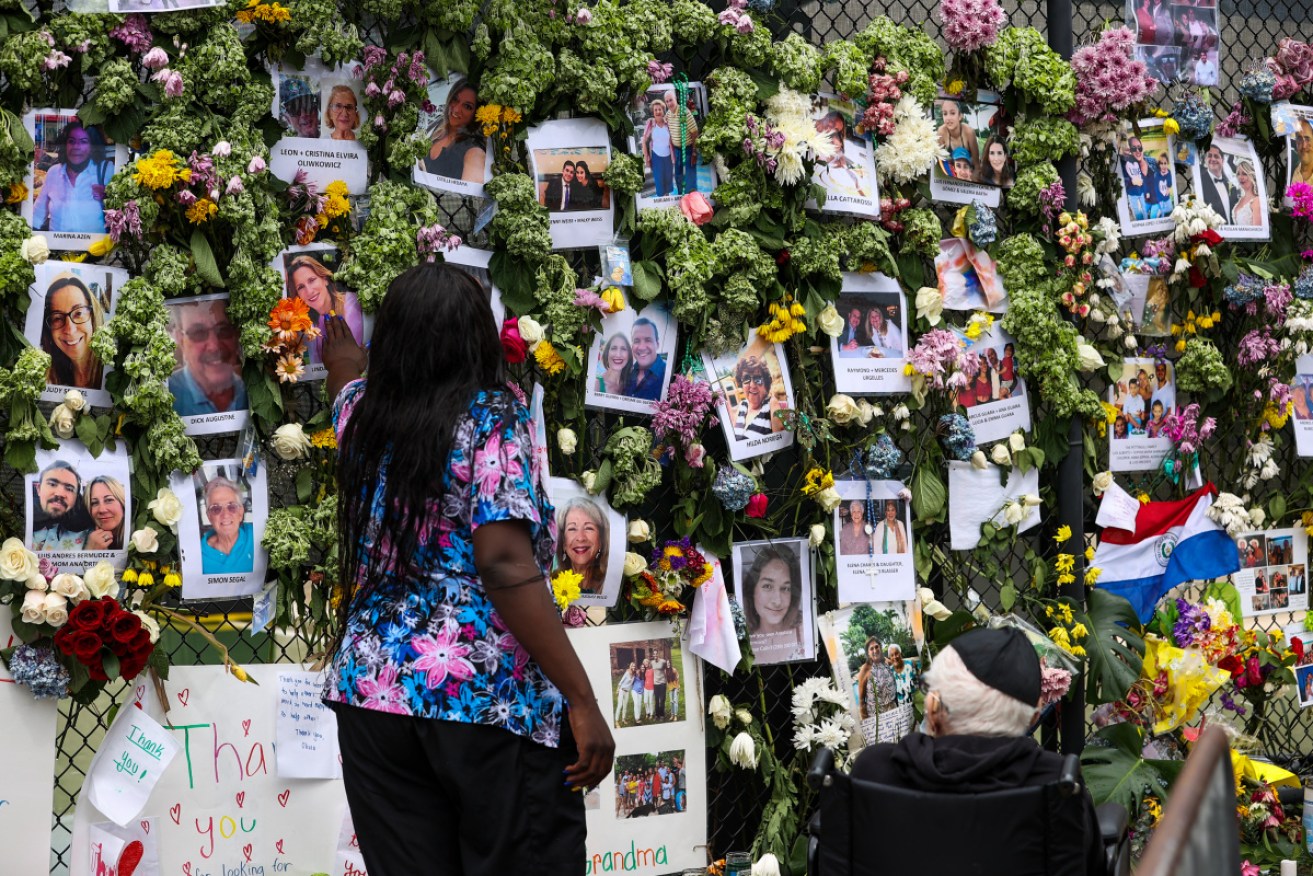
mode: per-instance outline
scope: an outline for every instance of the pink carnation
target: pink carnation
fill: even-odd
[[[1007,23],[1007,16],[998,0],[942,0],[938,13],[939,18],[943,25],[944,38],[952,49],[959,52],[973,52],[991,45],[997,40],[999,29]]]
[[[1076,105],[1069,117],[1073,123],[1081,125],[1097,121],[1112,121],[1129,108],[1150,98],[1159,88],[1159,81],[1148,75],[1145,63],[1134,57],[1134,36],[1128,28],[1119,27],[1103,31],[1096,43],[1083,47],[1073,55],[1072,66],[1077,78]]]

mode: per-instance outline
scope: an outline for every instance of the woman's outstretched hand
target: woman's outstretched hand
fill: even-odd
[[[335,399],[346,384],[362,376],[368,364],[368,354],[356,341],[343,318],[329,315],[323,321],[323,334],[320,350],[323,364],[327,371],[327,389],[330,400]]]

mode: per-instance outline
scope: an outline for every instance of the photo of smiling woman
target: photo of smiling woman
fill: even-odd
[[[259,540],[267,523],[269,503],[266,466],[260,466],[251,474],[244,473],[242,460],[230,458],[204,462],[196,472],[189,474],[174,472],[170,485],[175,494],[193,496],[195,501],[185,501],[177,530],[182,562],[182,599],[239,597],[258,593],[264,584],[268,557]]]
[[[204,524],[201,534],[202,573],[207,574],[234,574],[251,572],[254,562],[254,537],[252,524],[245,520],[247,513],[247,491],[237,483],[221,475],[217,475],[204,483],[201,494]]]
[[[284,253],[281,260],[285,279],[285,297],[301,299],[309,308],[311,321],[321,333],[320,337],[310,342],[306,358],[307,378],[323,377],[321,349],[325,318],[331,314],[342,317],[357,342],[363,344],[366,340],[363,313],[356,294],[337,283],[330,266],[337,267],[339,255],[335,247],[293,247]]]
[[[809,659],[814,655],[814,643],[810,551],[805,538],[758,542],[742,542],[734,545],[734,570],[736,597],[744,609],[754,661],[758,664],[774,664]]]
[[[428,100],[433,112],[421,114],[420,126],[427,133],[430,143],[429,149],[415,166],[413,177],[415,182],[431,188],[471,195],[481,195],[490,174],[489,142],[476,118],[480,104],[477,87],[461,74],[453,74],[446,79],[438,80],[429,85]]]
[[[329,138],[335,140],[357,140],[356,131],[360,125],[359,102],[355,91],[351,86],[341,83],[331,86],[324,114],[324,124],[329,130]]]
[[[591,496],[575,481],[567,478],[549,477],[547,481],[547,494],[556,511],[556,546],[552,571],[570,570],[580,575],[580,603],[585,606],[613,604],[619,593],[626,526],[626,518],[612,509],[603,496]]]
[[[126,508],[126,494],[123,484],[115,478],[107,475],[99,475],[88,482],[83,497],[83,503],[93,522],[93,527],[87,534],[83,544],[83,550],[121,550],[124,546],[124,536]]]
[[[105,323],[105,314],[101,304],[82,280],[70,274],[58,276],[50,285],[45,296],[42,320],[41,349],[51,356],[51,364],[46,378],[49,385],[100,389],[103,383],[103,363],[90,346],[91,336]]]

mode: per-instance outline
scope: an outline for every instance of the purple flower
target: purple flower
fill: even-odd
[[[1259,329],[1252,330],[1242,337],[1238,345],[1237,362],[1243,367],[1257,367],[1272,359],[1275,359],[1281,350],[1279,341],[1272,337],[1271,327],[1265,326]]]
[[[1195,644],[1200,634],[1207,632],[1211,626],[1211,619],[1204,609],[1178,597],[1176,601],[1178,610],[1178,618],[1173,628],[1173,636],[1177,647],[1189,647]]]
[[[674,376],[665,398],[654,403],[653,432],[658,440],[677,440],[687,451],[698,444],[698,433],[704,423],[708,426],[714,426],[719,422],[711,412],[715,404],[711,388],[704,382],[691,380],[683,374]]]
[[[1146,100],[1158,90],[1159,82],[1147,74],[1146,64],[1133,56],[1135,39],[1129,28],[1117,27],[1103,32],[1095,44],[1081,48],[1072,57],[1072,67],[1077,79],[1076,105],[1070,114],[1070,120],[1079,125],[1101,120],[1110,121],[1129,108]]]
[[[993,44],[997,40],[999,28],[1006,24],[1007,16],[998,0],[942,0],[938,12],[938,16],[943,25],[944,36],[950,47],[957,52],[973,52]]]
[[[240,176],[235,175],[228,181],[225,192],[228,195],[237,195],[244,192],[244,184]]]
[[[647,68],[648,74],[654,84],[660,84],[669,81],[674,72],[673,64],[667,63],[662,63],[655,59],[651,59],[648,63]]]
[[[421,227],[416,233],[416,245],[419,255],[429,262],[434,262],[438,253],[442,250],[452,251],[462,245],[462,240],[459,236],[450,234],[441,224],[435,223],[431,225]]]
[[[258,155],[256,155],[251,158],[247,168],[249,174],[256,175],[265,171],[267,166],[263,158]]]
[[[362,52],[362,60],[368,66],[375,66],[382,62],[386,57],[387,53],[385,49],[376,45],[366,45]]]
[[[138,203],[134,200],[130,200],[124,204],[123,209],[106,209],[105,214],[107,229],[113,242],[117,244],[123,235],[127,234],[137,239],[142,238],[142,227]]]
[[[166,96],[172,98],[181,96],[184,89],[184,81],[181,74],[169,68],[165,67],[156,72],[151,78],[154,81],[162,84]]]
[[[127,16],[125,20],[110,31],[109,35],[122,43],[134,54],[139,54],[149,49],[153,41],[147,19],[141,13],[134,13]]]

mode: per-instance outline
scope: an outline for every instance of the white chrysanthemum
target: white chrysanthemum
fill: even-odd
[[[793,739],[793,743],[796,749],[804,751],[810,750],[813,746],[815,741],[816,726],[809,724],[796,724]]]
[[[891,181],[901,184],[909,183],[930,171],[936,162],[947,158],[947,152],[939,144],[933,125],[913,96],[905,95],[895,107],[895,130],[878,149],[876,154],[877,166],[881,181]]]
[[[809,96],[788,88],[782,88],[767,101],[767,112],[772,118],[805,117],[809,119],[812,111],[812,102]]]
[[[829,749],[834,750],[847,744],[850,734],[838,718],[831,718],[824,721],[819,727],[815,735],[815,741]]]
[[[802,162],[798,155],[792,151],[785,150],[776,157],[777,165],[774,176],[781,185],[794,185],[802,180],[804,169]]]
[[[844,706],[848,705],[844,693],[831,683],[827,682],[818,692],[818,699],[824,702],[828,702],[835,705]]]
[[[1077,192],[1079,203],[1085,207],[1093,207],[1097,205],[1098,201],[1098,195],[1092,179],[1087,172],[1081,171],[1077,177]]]

